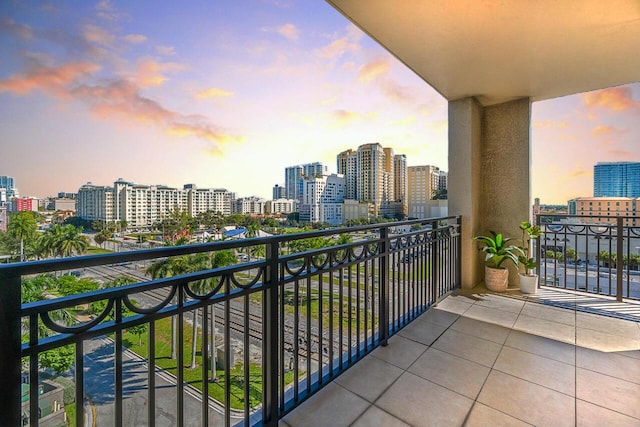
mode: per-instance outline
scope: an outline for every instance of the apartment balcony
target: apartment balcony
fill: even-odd
[[[521,296],[518,291],[510,291],[508,295],[496,295],[479,286],[470,291],[458,292],[448,297],[389,339],[388,345],[377,349],[283,419],[279,426],[528,426],[640,426],[638,395],[640,388],[640,305],[543,287],[536,297]]]
[[[587,425],[607,420],[616,425],[640,423],[637,404],[640,350],[640,306],[633,297],[640,284],[627,266],[627,286],[605,286],[621,267],[599,265],[599,275],[587,269],[581,274],[587,285],[583,291],[572,289],[565,269],[554,258],[556,269],[541,274],[556,285],[541,288],[537,295],[520,295],[516,288],[505,295],[492,295],[482,288],[460,290],[460,272],[466,261],[460,257],[462,228],[460,216],[361,227],[0,266],[2,320],[0,366],[3,383],[0,410],[10,425],[19,425],[27,414],[38,414],[37,384],[52,374],[41,366],[42,353],[69,345],[74,354],[73,367],[61,375],[75,386],[76,425],[395,425],[488,425],[525,423],[536,425]],[[69,296],[21,304],[21,280],[46,271],[112,280],[116,275],[134,278],[137,283]],[[221,251],[235,251],[237,263],[223,267],[207,265]],[[28,380],[31,392],[29,411],[21,410],[21,379]],[[150,275],[152,262],[161,267],[173,263],[174,272],[154,280]],[[75,313],[70,323],[55,319],[62,309]],[[544,236],[581,230],[553,226]],[[311,248],[314,239],[323,239],[324,244]],[[170,342],[176,343],[173,356],[169,350]]]

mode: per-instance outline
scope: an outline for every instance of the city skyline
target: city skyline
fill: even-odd
[[[0,66],[0,174],[14,176],[21,195],[42,196],[74,191],[87,182],[105,186],[121,176],[143,184],[163,184],[177,188],[190,182],[204,188],[223,187],[242,196],[257,195],[268,199],[274,185],[283,181],[286,166],[320,161],[336,172],[336,155],[350,147],[377,142],[407,156],[408,166],[435,165],[447,171],[447,102],[429,86],[324,2],[303,3],[290,0],[240,1],[157,6],[154,2],[72,2],[61,6],[10,0],[0,5],[0,44],[4,60]],[[547,203],[559,203],[592,193],[593,165],[599,161],[640,160],[640,84],[634,84],[532,104],[532,195]]]

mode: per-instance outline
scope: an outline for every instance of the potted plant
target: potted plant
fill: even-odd
[[[520,248],[522,252],[518,257],[519,262],[523,265],[525,270],[524,273],[519,273],[519,282],[521,292],[527,294],[534,294],[537,292],[538,282],[538,275],[532,271],[538,266],[534,258],[529,256],[531,249],[531,240],[539,238],[542,232],[539,226],[535,226],[525,220],[520,224],[520,228],[522,231],[522,238],[523,246]]]
[[[509,271],[502,265],[506,261],[511,262],[517,269],[518,263],[518,256],[522,254],[522,248],[508,243],[513,239],[504,236],[500,233],[490,231],[491,236],[477,236],[473,239],[484,243],[484,246],[479,249],[486,253],[485,258],[485,285],[490,290],[498,292],[505,292],[507,288]]]

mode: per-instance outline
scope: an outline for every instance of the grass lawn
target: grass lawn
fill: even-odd
[[[225,402],[225,388],[228,380],[230,387],[230,406],[235,409],[243,409],[245,404],[244,387],[244,367],[239,363],[229,372],[229,378],[226,378],[224,370],[216,370],[219,381],[214,383],[208,383],[209,395],[221,402]],[[177,360],[170,358],[170,350],[171,328],[170,319],[163,319],[156,322],[156,365],[177,376]],[[183,373],[185,382],[190,384],[200,390],[203,390],[202,373],[202,360],[200,338],[198,335],[196,358],[196,366],[193,370],[188,367],[191,363],[192,351],[192,326],[184,322],[184,358],[185,366]],[[255,364],[249,364],[249,406],[254,407],[261,403],[262,389],[262,366]],[[139,336],[128,332],[123,335],[123,341],[128,348],[145,358],[148,358],[147,332],[141,334],[141,345],[139,345]],[[293,372],[288,372],[285,376],[285,383],[289,384],[293,379]]]
[[[89,246],[85,254],[88,255],[94,255],[108,253],[112,253],[113,251],[106,249],[101,248],[93,246]]]
[[[70,403],[72,404],[65,405],[64,409],[67,417],[68,426],[71,427],[75,427],[76,425],[76,407],[75,403]]]

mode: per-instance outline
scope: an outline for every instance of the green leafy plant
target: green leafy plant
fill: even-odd
[[[533,225],[526,221],[520,223],[520,228],[522,231],[522,238],[523,246],[520,248],[522,252],[518,257],[518,261],[525,267],[525,274],[532,275],[534,270],[538,265],[533,257],[529,257],[529,253],[531,249],[531,241],[540,237],[542,232],[538,225]]]
[[[490,231],[491,236],[477,236],[473,239],[484,243],[484,246],[480,250],[486,253],[485,261],[490,268],[504,268],[502,266],[503,262],[508,261],[513,263],[517,268],[518,264],[518,256],[524,254],[521,248],[515,245],[507,243],[513,239],[504,236],[500,233]]]

